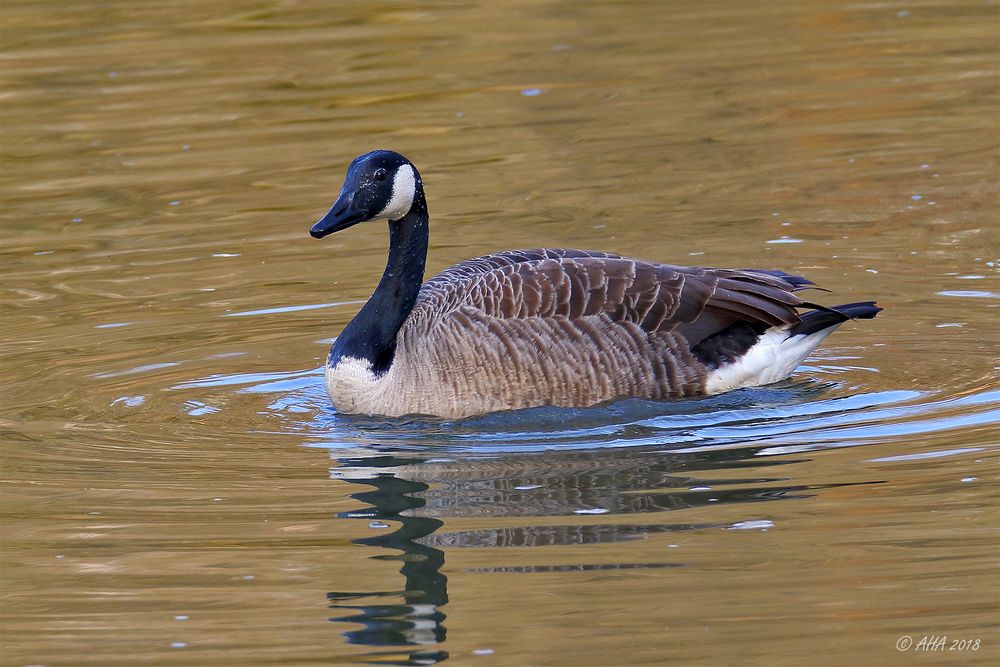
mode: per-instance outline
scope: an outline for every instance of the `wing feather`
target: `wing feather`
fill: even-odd
[[[739,321],[758,326],[794,325],[800,320],[795,308],[806,305],[794,292],[811,282],[779,272],[681,267],[634,260],[610,253],[569,249],[533,249],[508,251],[468,260],[446,270],[424,284],[414,312],[417,321],[446,317],[458,308],[472,308],[485,317],[513,320],[561,317],[571,321],[600,316],[611,322],[628,322],[648,333],[678,331],[691,346]]]
[[[425,375],[448,389],[448,395],[509,407],[543,402],[569,405],[590,404],[623,395],[659,398],[695,395],[703,391],[707,369],[694,347],[735,324],[754,332],[780,324],[794,325],[800,321],[796,308],[810,306],[793,293],[809,282],[783,273],[684,267],[640,261],[609,253],[564,249],[514,250],[472,259],[447,269],[423,285],[417,301],[397,338],[401,352]]]

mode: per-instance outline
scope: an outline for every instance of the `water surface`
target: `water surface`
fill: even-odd
[[[3,409],[3,664],[15,665],[451,663],[500,665],[717,664],[994,664],[997,657],[997,424],[1000,420],[996,2],[542,3],[195,3],[6,2],[3,29],[2,207]],[[813,278],[829,303],[875,298],[887,309],[876,320],[845,325],[784,384],[684,402],[623,401],[589,410],[540,409],[454,421],[338,416],[325,399],[320,368],[330,343],[371,292],[385,260],[386,232],[377,223],[317,242],[306,231],[332,201],[351,157],[380,146],[408,154],[425,176],[432,218],[429,272],[487,251],[548,245],[601,249],[674,263],[783,269]],[[896,648],[901,636],[950,638],[934,657]]]

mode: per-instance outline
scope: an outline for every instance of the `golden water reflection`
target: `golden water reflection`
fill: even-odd
[[[896,651],[899,636],[982,639],[981,649],[948,655],[964,664],[992,664],[996,651],[995,433],[998,420],[998,104],[996,2],[813,3],[509,2],[310,3],[291,0],[150,3],[9,1],[3,5],[0,132],[3,487],[2,659],[10,665],[275,664],[480,662],[493,665],[632,664],[908,664],[928,656]],[[317,243],[306,231],[329,203],[351,157],[380,146],[412,157],[426,180],[432,219],[429,271],[503,247],[564,246],[603,249],[672,263],[781,268],[808,276],[843,301],[877,298],[886,310],[874,321],[845,326],[784,385],[684,404],[618,404],[591,411],[505,415],[459,423],[352,419],[330,410],[318,372],[330,343],[371,292],[385,260],[385,229],[372,225]]]

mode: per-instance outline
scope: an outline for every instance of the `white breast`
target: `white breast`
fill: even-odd
[[[413,414],[429,414],[448,417],[459,417],[504,409],[509,406],[496,403],[496,396],[490,393],[472,394],[462,389],[455,381],[466,376],[465,368],[444,363],[424,346],[413,355],[408,354],[409,345],[405,335],[399,338],[393,363],[385,373],[378,375],[373,372],[371,363],[367,360],[347,356],[340,358],[335,366],[327,366],[325,376],[328,393],[336,410],[342,413],[393,416]]]
[[[440,395],[440,387],[421,377],[425,375],[406,363],[402,345],[397,348],[393,363],[385,373],[375,374],[370,361],[349,356],[341,357],[335,366],[327,366],[325,376],[328,393],[335,408],[342,413],[394,416],[429,412],[428,397]]]
[[[328,392],[334,405],[339,412],[354,413],[371,413],[375,411],[370,409],[373,403],[383,392],[383,387],[386,375],[378,378],[372,370],[372,365],[369,360],[346,356],[339,359],[335,366],[326,366],[326,383]]]

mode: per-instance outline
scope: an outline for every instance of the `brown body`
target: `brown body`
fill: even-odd
[[[394,359],[387,372],[377,376],[361,363],[345,360],[327,370],[327,386],[337,410],[387,415],[419,413],[450,417],[541,405],[586,406],[620,397],[673,398],[703,394],[713,368],[699,359],[698,346],[738,322],[751,322],[763,328],[792,326],[800,321],[796,308],[805,304],[793,291],[806,281],[761,272],[679,267],[625,258],[608,253],[561,249],[541,249],[505,252],[469,260],[449,268],[422,286],[415,305],[398,332]]]

